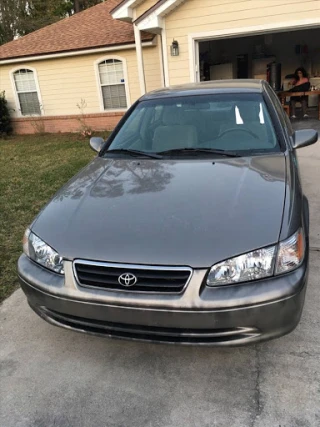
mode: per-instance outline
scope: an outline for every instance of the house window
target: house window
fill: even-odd
[[[112,109],[123,109],[127,108],[127,101],[125,83],[123,65],[122,61],[115,59],[108,59],[100,62],[98,66],[99,70],[100,83],[101,87],[103,101],[103,105],[105,110]]]
[[[15,86],[19,102],[21,114],[24,115],[41,115],[40,105],[34,72],[28,69],[21,69],[13,73],[14,78]]]

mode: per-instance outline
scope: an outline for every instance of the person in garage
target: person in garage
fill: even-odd
[[[296,92],[304,92],[310,90],[310,84],[307,72],[303,67],[300,67],[295,70],[294,78],[291,82],[292,87],[289,91]],[[302,114],[305,119],[309,117],[307,113],[308,96],[294,96],[290,98],[291,119],[297,119],[296,112],[296,102],[300,102],[302,106]]]

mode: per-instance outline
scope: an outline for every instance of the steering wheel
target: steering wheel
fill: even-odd
[[[218,137],[218,139],[229,133],[234,132],[240,132],[238,131],[244,132],[250,134],[253,138],[258,139],[259,139],[258,135],[257,135],[251,131],[247,129],[243,128],[231,128],[222,132]]]

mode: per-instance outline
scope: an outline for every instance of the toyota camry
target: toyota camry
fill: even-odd
[[[313,130],[294,131],[276,95],[266,82],[255,80],[229,80],[164,88],[144,95],[128,111],[107,140],[92,137],[90,144],[98,156],[66,184],[42,210],[26,230],[23,241],[23,253],[18,262],[18,273],[21,285],[33,310],[51,324],[74,330],[103,336],[169,343],[212,345],[242,345],[278,337],[292,331],[298,323],[302,312],[307,284],[309,249],[309,217],[308,202],[301,188],[296,150],[316,142],[319,135]]]

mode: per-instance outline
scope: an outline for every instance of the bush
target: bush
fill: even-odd
[[[12,129],[11,120],[9,112],[9,110],[5,96],[5,92],[3,91],[4,92],[0,92],[0,136],[4,135],[8,135],[12,133]]]

